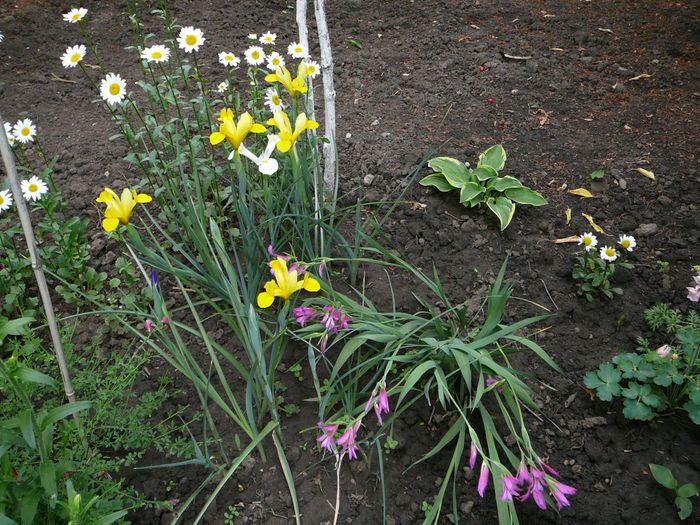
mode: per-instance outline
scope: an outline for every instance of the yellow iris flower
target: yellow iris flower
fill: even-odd
[[[254,123],[251,115],[247,112],[243,113],[236,124],[233,113],[230,108],[223,108],[218,119],[221,123],[218,132],[213,132],[210,136],[210,144],[215,145],[226,139],[233,147],[236,151],[249,133],[263,133],[268,130],[262,124]]]
[[[308,120],[305,113],[301,113],[297,116],[293,130],[288,116],[285,112],[280,110],[275,112],[273,118],[269,119],[267,123],[278,127],[280,140],[277,145],[277,149],[282,152],[288,151],[303,131],[307,129],[314,129],[319,126],[318,122],[312,120]]]
[[[130,216],[136,204],[151,202],[152,198],[146,194],[138,194],[136,191],[125,188],[120,197],[110,188],[105,188],[96,200],[98,202],[104,203],[108,206],[105,211],[105,218],[102,223],[104,229],[108,232],[113,231],[118,227],[119,223],[128,224]]]
[[[310,73],[308,73],[306,64],[302,61],[299,65],[296,78],[292,79],[291,74],[287,68],[283,66],[278,68],[275,73],[266,75],[264,79],[268,82],[279,82],[289,91],[292,97],[296,97],[297,93],[307,93],[307,88],[305,85],[305,77]]]
[[[257,303],[260,308],[268,308],[274,301],[275,297],[279,297],[286,300],[293,294],[302,289],[311,292],[316,292],[320,290],[320,283],[306,272],[301,280],[298,279],[297,270],[288,271],[285,259],[278,258],[270,262],[270,266],[274,272],[274,279],[267,282],[264,286],[265,290],[257,295]]]

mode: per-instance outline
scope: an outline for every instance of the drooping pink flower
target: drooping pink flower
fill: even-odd
[[[268,245],[267,250],[268,254],[275,258],[280,258],[286,261],[289,259],[289,256],[282,255],[275,252],[272,245]]]
[[[691,301],[696,302],[700,301],[700,285],[698,285],[694,287],[687,287],[688,293],[687,298]]]
[[[357,432],[361,423],[361,419],[348,428],[336,442],[337,445],[342,445],[343,447],[342,452],[347,453],[349,460],[356,459],[359,448],[356,444],[356,440]]]
[[[349,329],[348,322],[353,319],[343,310],[339,308],[336,308],[330,305],[325,305],[323,309],[325,313],[321,321],[324,325],[329,333],[336,334],[342,329]]]
[[[327,263],[324,259],[319,265],[318,270],[318,272],[319,276],[323,278],[324,276],[325,271]]]
[[[503,379],[499,376],[498,378],[487,378],[486,381],[486,387],[488,387],[499,382]],[[503,391],[503,388],[504,387],[500,386],[496,388],[499,393]]]
[[[324,425],[321,421],[316,425],[324,432],[321,436],[317,438],[317,442],[319,442],[321,447],[327,450],[332,453],[334,452],[334,438],[338,425]]]
[[[381,414],[390,412],[389,402],[387,393],[384,385],[380,390],[377,402],[374,407],[374,410],[380,425],[384,423],[383,422]]]
[[[566,495],[571,495],[576,494],[577,490],[575,488],[556,481],[552,481],[554,487],[551,493],[555,500],[558,508],[560,511],[563,507],[570,506],[570,503],[566,497]]]
[[[293,312],[295,319],[295,321],[303,327],[309,321],[320,315],[313,307],[302,307],[293,308]]]
[[[319,350],[322,355],[325,356],[328,340],[328,336],[327,334],[320,337],[319,342]]]
[[[374,403],[376,397],[374,393],[372,393],[369,398],[365,405],[364,410],[365,413],[369,411],[372,407]]]
[[[482,461],[481,469],[480,470],[480,474],[478,482],[477,491],[482,498],[483,498],[485,490],[488,484],[490,472],[486,461]]]
[[[521,463],[519,467],[517,478],[519,485],[529,484],[532,483],[532,477],[530,474],[528,469],[524,463]]]
[[[144,327],[147,332],[149,332],[153,330],[154,329],[154,325],[151,319],[147,319],[144,324]]]
[[[668,344],[664,344],[664,345],[656,349],[656,352],[659,357],[664,358],[664,359],[668,357],[672,351],[672,349]]]
[[[503,489],[500,499],[503,501],[513,501],[513,496],[519,497],[520,493],[518,492],[520,483],[517,477],[507,475],[502,477]]]
[[[559,477],[560,477],[559,473],[552,468],[539,458],[538,457],[538,461],[541,466],[547,471],[554,476]]]
[[[470,452],[469,465],[471,470],[473,471],[476,463],[477,458],[478,450],[475,444],[473,442],[470,447]]]
[[[545,479],[545,473],[542,471],[532,467],[531,472],[531,478],[530,485],[525,493],[518,498],[522,501],[526,501],[531,496],[532,496],[539,509],[546,510],[547,506],[544,493]]]

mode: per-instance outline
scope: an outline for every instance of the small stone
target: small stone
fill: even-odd
[[[474,501],[468,501],[466,502],[461,504],[460,506],[460,510],[464,515],[471,513],[472,509],[474,505]]]
[[[635,230],[635,234],[640,237],[644,237],[653,235],[658,232],[658,225],[654,223],[645,223],[639,225]]]
[[[627,183],[625,179],[621,178],[618,180],[619,186],[622,190],[626,190],[627,188]]]
[[[379,119],[375,119],[371,124],[371,126],[378,126],[380,122],[379,123]]]
[[[375,175],[369,173],[364,177],[363,182],[366,185],[371,185],[375,179]]]
[[[349,131],[347,134],[346,132],[345,139],[347,140],[351,138],[352,136],[352,135]]]

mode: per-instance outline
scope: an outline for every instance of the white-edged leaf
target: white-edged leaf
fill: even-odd
[[[525,187],[515,188],[506,190],[505,194],[507,198],[517,203],[535,206],[540,206],[548,204],[548,202],[542,195],[535,191]]]
[[[473,180],[469,170],[464,163],[456,159],[448,157],[439,157],[431,159],[428,163],[429,167],[439,174],[440,172],[453,187],[461,187],[465,183]]]
[[[499,218],[501,231],[503,231],[510,223],[515,211],[515,204],[510,199],[503,197],[499,197],[495,199],[490,199],[486,202],[488,206],[495,215]]]
[[[432,174],[425,177],[419,181],[419,184],[423,186],[431,186],[437,188],[439,191],[446,192],[454,190],[455,188],[451,186],[444,176],[444,175],[436,173],[437,174]]]
[[[505,164],[506,158],[506,153],[501,144],[490,147],[479,156],[478,167],[485,166],[489,166],[498,171],[502,170]]]
[[[522,184],[516,179],[510,176],[504,176],[496,179],[492,179],[488,181],[487,188],[493,189],[497,191],[502,192],[509,189],[516,188],[523,188]]]

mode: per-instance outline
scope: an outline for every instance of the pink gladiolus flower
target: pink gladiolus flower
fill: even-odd
[[[298,307],[293,309],[295,320],[298,323],[303,327],[305,326],[306,322],[320,315],[313,307]]]
[[[169,318],[167,316],[163,316],[161,320],[161,321],[164,326],[168,326],[170,322]]]
[[[700,301],[700,285],[693,287],[687,287],[688,293],[687,298],[691,301],[696,302]]]
[[[282,255],[275,252],[272,245],[268,245],[267,250],[268,254],[275,258],[280,258],[286,261],[289,259],[289,256]]]
[[[318,273],[320,277],[324,277],[325,269],[327,264],[325,260],[324,260],[319,264]]]
[[[473,471],[476,463],[478,450],[476,446],[473,442],[470,447],[470,452],[469,465],[471,470]]]
[[[538,461],[541,466],[547,471],[554,476],[559,477],[560,477],[559,473],[553,469],[543,461],[542,460],[538,458]]]
[[[495,383],[497,383],[503,379],[499,377],[497,378],[487,378],[486,381],[486,386],[488,387]],[[499,393],[503,391],[503,387],[500,386],[496,388]]]
[[[535,468],[531,468],[531,482],[527,491],[519,499],[523,501],[527,500],[531,495],[535,502],[540,509],[546,510],[547,506],[544,493],[545,480],[544,482],[545,473]]]
[[[503,491],[500,497],[501,501],[513,501],[513,496],[519,497],[518,491],[520,483],[518,478],[508,475],[502,477],[503,487]]]
[[[517,478],[519,485],[530,484],[532,483],[532,477],[529,472],[528,468],[522,462],[519,467]]]
[[[323,335],[319,340],[319,350],[321,354],[325,356],[328,340],[328,335]]]
[[[374,407],[374,410],[380,425],[384,423],[381,416],[382,413],[389,413],[390,411],[389,403],[387,393],[385,387],[381,387],[378,397],[378,400]]]
[[[376,397],[374,393],[372,393],[365,405],[364,410],[365,413],[369,411],[372,407],[374,403]]]
[[[317,442],[319,442],[321,447],[327,450],[332,453],[334,453],[334,438],[338,425],[324,425],[321,421],[316,425],[324,432],[321,436],[317,438]]]
[[[153,330],[154,329],[154,325],[152,321],[149,319],[147,319],[144,324],[144,327],[147,332],[149,332]]]
[[[554,489],[551,493],[555,500],[558,508],[560,510],[564,507],[568,506],[571,504],[566,497],[566,495],[571,495],[576,494],[577,490],[572,487],[556,481],[553,481]]]
[[[667,344],[664,345],[656,349],[656,352],[659,357],[663,358],[667,358],[670,354],[672,350],[672,348]]]
[[[357,421],[353,426],[348,427],[341,437],[336,442],[337,445],[343,445],[343,452],[348,454],[349,460],[356,459],[359,448],[355,443],[357,432],[362,421]]]
[[[490,471],[486,462],[482,461],[479,479],[478,482],[477,491],[482,498],[483,498],[485,490],[488,484]]]
[[[322,308],[326,312],[321,321],[324,325],[329,333],[336,334],[338,333],[340,329],[349,329],[348,322],[353,319],[342,310],[343,309],[336,308],[330,305],[327,305]]]

